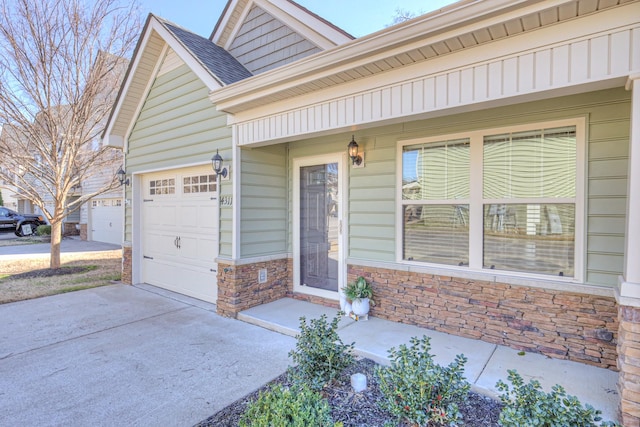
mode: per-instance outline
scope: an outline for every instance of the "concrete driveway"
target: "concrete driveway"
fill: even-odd
[[[115,285],[9,304],[0,305],[0,425],[79,426],[190,426],[202,420],[282,373],[289,364],[287,354],[295,345],[295,339],[255,326],[216,315],[212,305],[148,286]]]

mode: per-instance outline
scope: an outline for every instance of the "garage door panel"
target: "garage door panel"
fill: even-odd
[[[188,231],[207,230],[214,231],[217,227],[215,218],[216,212],[216,207],[212,206],[207,206],[216,202],[211,200],[202,200],[197,203],[191,201],[189,205],[180,207],[180,214],[178,218],[178,223],[181,230]]]
[[[164,227],[175,227],[177,217],[176,206],[169,206],[157,204],[147,204],[145,210],[148,211],[148,215],[146,215],[145,220],[149,226]]]
[[[217,286],[215,269],[198,268],[181,264],[169,262],[165,260],[149,259],[144,259],[144,268],[147,282],[166,289],[206,301],[215,303],[217,299]],[[171,280],[175,273],[176,268],[180,270],[180,280]]]
[[[146,242],[145,255],[160,259],[177,259],[178,255],[176,243],[176,236],[162,233],[150,232],[146,236]]]
[[[213,263],[217,249],[217,241],[213,239],[209,239],[201,237],[197,237],[181,236],[180,241],[180,250],[181,257],[200,263],[205,266],[207,266]]]
[[[215,260],[219,251],[218,206],[215,182],[209,182],[201,188],[203,180],[212,181],[208,174],[198,174],[196,184],[194,177],[198,168],[189,169],[154,173],[143,177],[144,187],[144,202],[142,206],[143,265],[142,278],[145,282],[207,301],[215,302],[217,297],[216,266]],[[158,192],[159,185],[165,182],[180,183],[166,191]]]

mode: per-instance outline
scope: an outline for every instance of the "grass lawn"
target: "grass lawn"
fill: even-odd
[[[66,274],[48,275],[41,271],[49,268],[49,255],[35,255],[28,259],[3,260],[0,256],[0,304],[68,292],[107,285],[121,277],[121,249],[110,251],[61,254],[61,262]],[[17,277],[14,275],[24,275],[25,272],[27,277]]]

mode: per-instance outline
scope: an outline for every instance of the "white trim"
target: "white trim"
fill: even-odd
[[[209,95],[217,108],[234,114],[233,124],[239,128],[238,143],[242,145],[266,144],[293,140],[301,135],[311,135],[380,125],[424,118],[571,94],[622,86],[629,75],[640,62],[640,50],[636,49],[640,34],[640,24],[624,12],[640,14],[640,3],[629,3],[624,6],[570,21],[562,25],[546,27],[537,30],[535,38],[528,32],[437,57],[323,89],[308,91],[315,79],[321,79],[324,75],[311,76],[303,73],[289,83],[292,91],[309,93],[282,99],[280,87],[251,89],[254,77]],[[228,88],[239,92],[226,98],[222,96]],[[303,119],[294,127],[291,122],[296,116]],[[337,73],[339,69],[327,65],[324,69]],[[321,120],[325,111],[330,121]],[[257,99],[267,104],[258,106]]]
[[[131,173],[131,203],[128,204],[131,211],[131,236],[132,240],[131,245],[132,252],[131,256],[132,284],[137,284],[142,282],[142,263],[143,259],[142,248],[142,201],[144,194],[142,179],[142,175],[137,173]],[[125,210],[127,204],[125,201]]]
[[[137,50],[137,55],[132,59],[133,63],[129,70],[116,103],[109,121],[106,125],[103,140],[117,144],[127,144],[129,135],[138,117],[140,111],[156,78],[167,51],[167,46],[171,47],[177,55],[205,85],[210,92],[224,87],[223,83],[192,55],[172,33],[166,29],[162,23],[155,16],[151,15],[145,32],[142,36],[140,44]],[[136,78],[139,65],[143,57],[148,44],[155,32],[165,43],[156,61],[154,69],[145,85],[145,91],[137,102],[136,113],[126,117],[129,122],[126,135],[112,135],[113,128],[120,117],[120,110],[125,102],[130,88]]]
[[[152,16],[151,24],[150,27],[157,32],[160,36],[176,53],[180,58],[198,77],[207,87],[211,91],[222,88],[224,86],[220,80],[215,76],[188,51],[172,32],[166,29],[162,23],[158,21],[158,19]]]
[[[424,48],[473,31],[481,30],[562,4],[569,1],[548,1],[536,2],[511,0],[493,1],[489,0],[454,4],[457,8],[435,15],[429,14],[365,37],[359,38],[348,43],[279,68],[247,79],[240,84],[231,85],[209,95],[220,110],[236,113],[244,112],[245,121],[249,119],[242,104],[264,97],[268,107],[274,108],[268,100],[270,95],[344,72],[417,49]],[[471,64],[486,64],[489,58],[509,58],[523,56],[537,50],[549,51],[567,44],[568,40],[588,42],[589,39],[622,30],[625,26],[636,27],[640,5],[632,2],[620,6],[555,24],[522,32],[516,35],[456,51],[435,59],[443,59],[446,64],[434,70],[432,64],[428,67],[433,74],[457,68],[464,68]],[[402,80],[408,80],[424,74],[425,62],[421,61],[413,69],[415,74],[408,74],[409,66],[401,67]],[[582,60],[600,53],[597,46],[588,47],[596,50],[576,64],[575,70],[585,69]],[[400,81],[395,75],[383,79],[385,86]],[[626,55],[627,59],[639,55],[630,48]],[[390,72],[382,72],[377,78],[388,76]],[[512,10],[500,14],[501,10],[508,7]],[[515,3],[525,3],[519,7],[515,7]],[[342,93],[353,93],[342,88]],[[596,67],[602,65],[602,61],[597,61]],[[612,59],[607,55],[606,60]]]
[[[625,286],[621,288],[622,295],[635,295],[639,300],[637,304],[640,304],[640,73],[629,76],[627,88],[631,93],[630,135],[629,148],[629,160],[627,190],[626,222],[625,231],[625,257],[623,270]]]
[[[129,137],[133,131],[140,113],[142,110],[155,81],[155,79],[159,72],[169,47],[166,43],[162,49],[150,77],[140,98],[137,103],[134,114],[132,115],[124,137],[124,152],[128,154],[129,146]]]
[[[110,120],[106,125],[106,127],[103,140],[107,141],[107,145],[112,145],[110,141],[122,142],[117,140],[125,137],[126,136],[116,135],[117,139],[113,139],[111,132],[118,116],[119,111],[123,104],[130,87],[134,79],[144,51],[151,37],[151,31],[147,31],[142,37],[140,44],[139,52],[137,56],[133,58],[133,62],[126,79],[122,84],[122,88],[121,95],[113,109],[114,110]]]
[[[284,253],[269,255],[238,259],[235,259],[224,256],[218,256],[214,261],[234,266],[245,265],[267,262],[284,259],[292,259],[293,254],[289,252]]]
[[[483,136],[495,134],[508,133],[567,126],[576,126],[576,198],[519,198],[509,199],[509,203],[566,203],[575,204],[574,264],[574,276],[557,280],[561,282],[582,283],[586,274],[585,267],[586,249],[585,244],[587,231],[585,226],[586,210],[586,169],[587,155],[586,120],[583,116],[577,118],[532,123],[478,130],[465,133],[447,134],[418,138],[399,140],[396,149],[397,164],[396,169],[396,263],[431,268],[447,268],[452,270],[486,274],[487,270],[482,267],[483,241],[483,217],[482,210],[484,205],[491,202],[504,203],[505,199],[484,199],[483,194]],[[471,153],[470,170],[470,199],[454,200],[462,204],[469,204],[469,267],[458,268],[451,266],[432,263],[407,261],[403,259],[403,237],[404,223],[403,206],[409,204],[429,205],[438,204],[451,204],[452,200],[402,200],[403,164],[403,150],[405,146],[461,139],[469,139]],[[550,275],[522,272],[496,271],[495,274],[517,275],[524,278],[549,279]]]
[[[249,0],[242,11],[241,15],[234,25],[223,47],[225,50],[229,51],[232,43],[235,39],[244,22],[245,22],[248,15],[254,2]],[[233,0],[233,1],[227,11],[227,16],[230,17],[226,19],[224,26],[221,26],[219,35],[215,38],[217,43],[223,34],[225,29],[226,25],[228,25],[229,18],[231,18],[238,4],[238,0]]]
[[[287,0],[253,0],[254,3],[302,36],[323,50],[329,49],[341,44],[349,42],[354,39],[348,37],[331,26],[311,15]],[[294,18],[293,22],[290,17]]]
[[[239,0],[229,0],[225,10],[227,12],[219,18],[219,22],[213,30],[217,30],[211,34],[209,38],[212,41],[217,44],[222,36],[233,14],[234,9],[237,7]],[[229,46],[226,45],[222,46],[226,51]]]
[[[346,249],[345,235],[347,235],[348,224],[346,224],[345,205],[346,198],[345,193],[346,184],[345,165],[345,152],[336,153],[305,157],[293,159],[293,216],[292,220],[293,230],[293,291],[323,297],[328,299],[339,300],[340,289],[344,286],[346,278],[346,270],[347,266],[345,261]],[[340,191],[338,199],[339,213],[338,220],[342,223],[341,232],[339,235],[339,246],[338,261],[339,265],[338,282],[338,292],[334,292],[300,285],[300,211],[300,167],[324,164],[338,163],[338,180]]]
[[[241,220],[241,175],[242,171],[241,166],[241,149],[237,144],[233,144],[232,149],[232,168],[234,176],[232,180],[232,249],[231,254],[234,259],[239,259],[241,256],[241,228],[240,224]],[[232,127],[232,141],[234,141],[236,137],[236,128]]]

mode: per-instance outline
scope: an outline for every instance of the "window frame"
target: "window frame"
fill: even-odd
[[[535,122],[510,126],[485,128],[466,132],[448,133],[432,136],[398,140],[396,155],[396,234],[396,262],[410,266],[458,271],[467,273],[488,273],[495,276],[514,276],[527,278],[553,280],[583,283],[585,274],[586,243],[586,154],[587,148],[586,117],[575,117],[569,119]],[[551,275],[538,273],[499,270],[483,268],[483,220],[484,204],[491,203],[492,199],[484,199],[483,186],[483,157],[484,137],[504,133],[511,133],[575,125],[576,130],[576,178],[575,213],[574,268],[573,277]],[[464,138],[468,138],[470,146],[470,165],[469,178],[470,196],[468,200],[469,210],[469,266],[460,266],[403,260],[404,223],[403,206],[407,204],[416,204],[414,200],[403,200],[402,190],[403,170],[403,150],[405,146],[431,143]],[[563,203],[567,198],[528,199],[537,203]],[[512,204],[524,199],[513,199]]]

